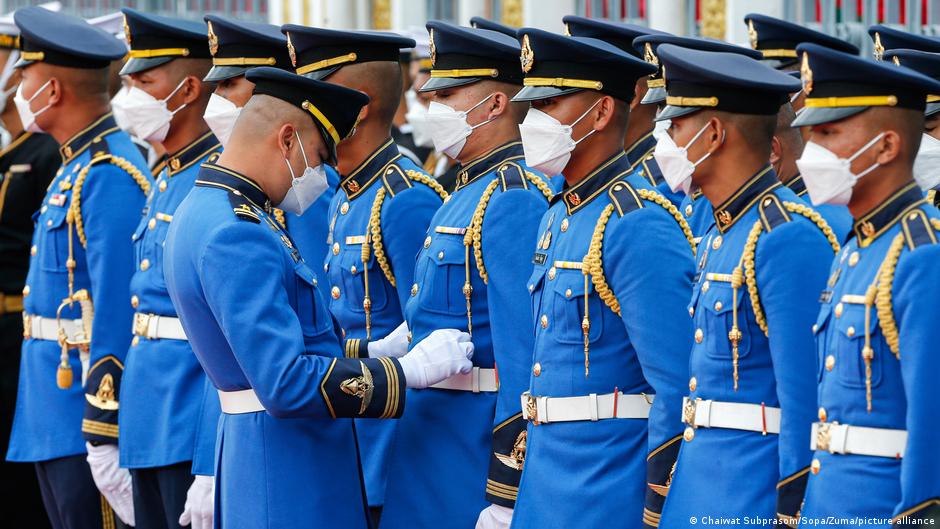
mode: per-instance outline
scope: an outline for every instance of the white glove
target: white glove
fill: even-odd
[[[470,361],[474,348],[469,334],[455,329],[440,329],[434,331],[419,343],[407,354],[398,360],[404,373],[407,387],[421,389],[431,386],[459,373],[465,374],[471,372],[473,366]]]
[[[511,523],[513,514],[513,509],[493,504],[481,511],[476,524],[475,529],[508,529]]]
[[[399,358],[403,356],[407,353],[408,345],[408,328],[406,322],[402,322],[397,328],[392,331],[384,338],[368,343],[368,354],[370,358],[376,358],[384,356]]]
[[[194,480],[188,490],[184,510],[179,519],[179,525],[184,526],[191,525],[191,529],[213,529],[215,482],[215,476],[195,475]]]
[[[114,444],[104,444],[96,446],[86,442],[87,458],[95,484],[120,519],[126,524],[133,526],[135,522],[132,481],[129,471],[119,466],[119,453],[118,446]]]

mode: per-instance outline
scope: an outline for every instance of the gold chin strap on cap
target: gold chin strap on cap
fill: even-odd
[[[603,83],[599,81],[575,79],[560,78],[526,77],[523,81],[524,86],[551,86],[561,88],[577,88],[599,90],[603,89]]]
[[[875,95],[871,96],[856,96],[834,97],[808,97],[805,101],[805,106],[811,108],[830,108],[853,107],[888,106],[896,106],[898,102],[897,96],[892,95]]]
[[[494,78],[498,76],[498,70],[494,68],[480,68],[476,69],[467,69],[431,70],[430,75],[433,78],[454,78],[477,77],[492,77]]]
[[[763,49],[765,50],[760,50],[764,58],[797,58],[798,56],[796,49]]]
[[[272,66],[276,64],[276,59],[273,57],[260,58],[242,57],[235,58],[213,58],[213,65],[218,66],[262,66],[267,65]]]
[[[296,74],[300,75],[337,65],[356,61],[358,57],[356,53],[353,52],[340,56],[322,60],[300,67],[296,69]]]
[[[131,58],[154,58],[174,56],[188,56],[190,53],[189,49],[183,48],[164,48],[162,49],[158,49],[130,50],[127,55]]]

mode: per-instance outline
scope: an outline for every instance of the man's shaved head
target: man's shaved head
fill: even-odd
[[[54,77],[76,98],[102,98],[109,99],[109,67],[97,69],[90,69],[70,68],[42,63],[36,63],[37,70],[45,70],[40,74],[45,77]]]
[[[476,84],[482,97],[486,97],[484,95],[496,92],[500,92],[505,94],[510,98],[514,97],[521,89],[521,86],[503,82],[491,80],[483,80],[473,84]],[[528,111],[529,107],[528,102],[510,102],[507,109],[507,117],[512,121],[518,124],[522,123]]]
[[[402,95],[402,73],[398,62],[382,61],[372,61],[344,66],[325,79],[328,82],[358,90],[367,94],[370,98],[368,114],[363,121],[363,125],[368,121],[372,121],[383,129],[390,129]]]
[[[244,138],[253,136],[264,137],[273,133],[286,123],[292,123],[301,135],[313,133],[315,128],[308,114],[298,107],[277,98],[266,95],[253,95],[243,109],[239,117],[238,124],[233,131],[232,136],[233,141],[238,134]]]

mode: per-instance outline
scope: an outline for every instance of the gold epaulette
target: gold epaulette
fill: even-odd
[[[73,224],[83,247],[88,244],[84,230],[83,219],[81,213],[81,192],[87,176],[92,167],[103,162],[107,162],[118,167],[128,173],[139,186],[145,195],[150,192],[150,182],[139,169],[127,160],[112,154],[98,154],[77,175],[73,188],[72,200],[66,217],[67,223]]]
[[[439,195],[442,200],[446,199],[448,197],[448,193],[443,188],[435,179],[426,174],[416,170],[410,169],[405,169],[405,173],[410,180],[418,182],[428,186]]]

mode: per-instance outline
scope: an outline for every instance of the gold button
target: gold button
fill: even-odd
[[[337,242],[333,244],[332,251],[334,255],[338,255],[340,250],[340,246],[338,242]]]
[[[815,333],[818,331],[818,324],[814,324],[812,327],[812,332]]]
[[[340,295],[340,290],[337,286],[333,286],[331,289],[331,294],[334,299],[339,299]]]
[[[821,466],[821,462],[817,459],[813,459],[810,467],[813,474],[815,475],[819,473]]]
[[[572,290],[570,289],[566,289],[565,293],[565,297],[568,298],[570,298],[572,294]]]
[[[842,313],[843,313],[844,307],[842,303],[841,302],[836,305],[835,310],[835,314],[837,318],[841,317]]]
[[[542,315],[540,319],[540,322],[543,329],[547,328],[548,324],[548,319],[547,315]]]
[[[710,287],[710,283],[709,281],[705,281],[702,286],[701,291],[703,293],[707,292],[708,291]]]
[[[417,283],[414,283],[411,288],[411,296],[416,296],[416,295],[418,292],[418,287]]]
[[[690,217],[693,211],[692,205],[690,204],[686,206],[684,212],[686,217]]]
[[[165,180],[161,180],[158,187],[160,192],[164,192],[167,188],[167,183]]]
[[[553,280],[555,277],[557,272],[555,267],[551,267],[548,274],[550,280]]]
[[[141,271],[145,271],[149,269],[150,265],[150,263],[149,259],[144,258],[140,263],[140,267]]]
[[[345,215],[348,212],[349,208],[349,204],[348,202],[344,202],[341,207],[340,212]]]
[[[535,285],[531,284],[527,286],[530,293],[534,291],[534,286]]]
[[[720,302],[722,301],[716,301],[714,308],[715,311],[721,311],[723,304]]]
[[[412,342],[413,338],[413,336],[411,332],[408,332],[407,335],[407,342],[410,343]]]
[[[427,236],[424,242],[424,247],[425,249],[429,248],[430,245],[432,240],[431,236]]]
[[[702,343],[704,336],[704,334],[701,328],[697,328],[694,334],[694,338],[697,344],[698,343]]]
[[[444,255],[444,251],[440,251],[437,256],[439,260],[440,259],[443,259],[445,254]]]
[[[694,307],[690,307],[689,306],[688,311],[690,317],[694,317],[695,309]]]
[[[132,346],[137,346],[139,342],[139,336],[134,336],[132,340]]]
[[[22,291],[23,296],[25,297],[29,295],[30,293],[30,287],[29,285],[25,285]]]
[[[854,337],[856,333],[854,326],[849,326],[847,330],[846,331],[847,336],[850,337]]]
[[[352,274],[356,274],[358,270],[356,266],[354,264],[352,267],[351,265],[350,271]]]
[[[561,227],[560,225],[561,232],[566,232],[568,228],[569,224],[569,222],[567,218],[562,220]]]
[[[132,295],[131,299],[131,303],[132,307],[136,309],[139,305],[139,300],[138,296],[134,295]]]
[[[818,410],[818,417],[821,422],[826,422],[827,418],[827,413],[825,408],[821,406]]]
[[[848,261],[848,263],[850,267],[854,267],[858,262],[860,258],[859,252],[855,251],[850,254]]]
[[[30,254],[34,256],[37,254],[38,249],[36,245],[33,245],[30,250]]]
[[[834,367],[836,361],[834,355],[828,355],[825,360],[825,367],[827,371],[831,371]]]
[[[697,380],[694,376],[690,378],[688,386],[690,391],[695,391],[697,387]]]
[[[691,442],[695,436],[695,432],[693,428],[692,427],[688,427],[684,430],[683,437],[686,442]]]
[[[54,222],[50,219],[48,219],[46,225],[49,227],[51,227],[53,223]]]
[[[155,229],[156,225],[156,220],[155,218],[151,218],[148,223],[148,228],[151,230]]]
[[[49,206],[43,205],[40,209],[40,213],[45,213],[47,211],[48,207]]]
[[[534,376],[539,377],[542,371],[542,369],[541,364],[538,362],[536,362],[533,367],[533,372]]]
[[[715,250],[719,249],[722,244],[723,240],[721,236],[718,236],[713,239],[712,244],[712,249]]]

